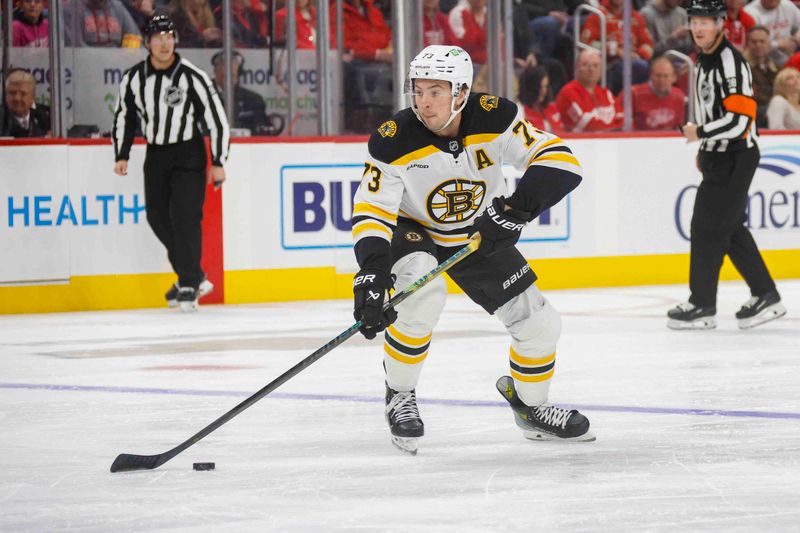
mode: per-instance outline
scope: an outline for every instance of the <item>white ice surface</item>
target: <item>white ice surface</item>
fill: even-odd
[[[118,453],[155,454],[172,449],[351,325],[350,302],[340,301],[204,307],[193,316],[166,309],[0,317],[0,531],[394,531],[398,532],[569,531],[799,531],[800,518],[800,281],[779,283],[789,315],[750,331],[737,330],[732,314],[748,296],[743,282],[720,285],[718,330],[679,332],[666,329],[665,311],[687,295],[684,286],[546,292],[565,320],[550,400],[578,407],[590,418],[596,443],[544,443],[523,440],[493,382],[507,371],[508,340],[499,322],[461,296],[450,296],[417,390],[427,431],[416,457],[401,454],[391,445],[383,416],[381,342],[353,338],[289,381],[285,385],[155,471],[110,474],[109,467]],[[215,472],[193,472],[192,462],[216,462]]]

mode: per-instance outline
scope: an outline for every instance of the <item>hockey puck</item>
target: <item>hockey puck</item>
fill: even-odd
[[[193,469],[196,471],[205,471],[214,470],[215,468],[215,463],[211,462],[204,462],[202,463],[193,463]]]

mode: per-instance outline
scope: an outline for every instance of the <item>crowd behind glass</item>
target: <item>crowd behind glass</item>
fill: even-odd
[[[510,91],[535,127],[555,132],[611,132],[623,129],[623,0],[512,0],[514,83]],[[142,27],[153,14],[168,14],[178,27],[179,51],[194,49],[220,50],[223,43],[223,5],[229,5],[233,65],[235,124],[244,135],[287,135],[286,122],[296,121],[266,108],[265,97],[237,84],[244,67],[243,53],[269,53],[271,70],[273,53],[286,49],[287,6],[283,0],[153,0],[63,0],[61,33],[65,49],[88,48],[143,49]],[[632,0],[630,24],[632,129],[674,131],[688,119],[689,63],[675,58],[695,59],[697,52],[688,31],[687,15],[680,0]],[[758,126],[765,129],[800,130],[800,0],[727,0],[726,37],[745,54],[753,74]],[[339,134],[367,134],[394,111],[393,88],[386,85],[393,61],[391,0],[343,0],[341,61],[344,73]],[[0,111],[0,137],[42,137],[50,135],[49,99],[36,89],[37,80],[20,49],[50,47],[49,0],[0,0],[3,11],[3,105]],[[423,44],[458,44],[469,52],[476,66],[474,92],[487,91],[487,0],[407,0],[419,4]],[[295,49],[312,52],[317,46],[316,1],[295,0]],[[225,75],[221,53],[216,53],[205,67],[223,92]],[[108,134],[92,124],[72,128],[69,135]],[[330,16],[331,47],[336,47],[336,17]],[[71,124],[84,124],[80,117],[72,117]]]

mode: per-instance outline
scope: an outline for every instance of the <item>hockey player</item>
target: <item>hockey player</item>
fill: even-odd
[[[354,316],[365,323],[361,331],[368,340],[384,330],[384,366],[386,374],[386,416],[395,445],[416,454],[417,439],[425,433],[414,392],[446,297],[446,285],[441,276],[393,310],[382,312],[382,306],[392,285],[403,288],[458,251],[476,231],[483,237],[478,251],[449,270],[450,276],[474,302],[499,318],[511,336],[510,353],[511,376],[500,377],[496,387],[512,406],[516,422],[528,439],[594,441],[587,418],[575,410],[562,409],[547,403],[549,386],[554,370],[556,346],[561,330],[560,316],[534,285],[536,276],[515,245],[524,226],[575,188],[581,180],[581,165],[560,138],[532,127],[514,102],[488,94],[470,94],[473,72],[471,57],[458,46],[430,45],[412,60],[406,87],[413,104],[382,124],[370,139],[361,184],[355,195],[352,223],[355,253],[360,269],[354,280]],[[508,196],[502,166],[507,163],[525,171],[514,194]]]
[[[726,6],[723,0],[692,0],[688,10],[692,38],[701,51],[695,70],[695,107],[698,124],[686,123],[681,130],[687,142],[700,141],[696,163],[703,176],[698,188],[691,223],[689,300],[668,311],[668,327],[675,329],[710,329],[716,327],[716,301],[718,281],[723,258],[727,254],[750,288],[751,297],[736,314],[740,328],[747,329],[785,315],[786,311],[779,294],[750,231],[745,224],[748,193],[760,156],[756,123],[756,102],[753,97],[751,70],[743,56],[725,37],[723,32]]]

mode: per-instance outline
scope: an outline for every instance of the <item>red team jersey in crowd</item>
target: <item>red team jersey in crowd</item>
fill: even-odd
[[[299,9],[295,10],[296,30],[296,41],[298,49],[316,49],[316,8],[310,7],[311,19],[307,20]],[[275,11],[276,21],[276,31],[275,39],[279,42],[283,42],[285,38],[285,34],[286,20],[288,11],[285,7]],[[332,31],[331,42],[331,47],[335,47],[335,31]]]
[[[634,129],[639,130],[673,130],[684,123],[686,102],[684,93],[676,87],[672,87],[669,94],[665,96],[656,95],[652,89],[649,82],[632,86],[633,121]],[[616,99],[618,112],[623,112],[623,96],[621,92]]]
[[[738,16],[735,20],[729,12],[724,24],[724,35],[737,49],[744,50],[747,40],[747,32],[755,25],[755,21],[751,15],[740,9]]]
[[[784,65],[784,68],[789,67],[796,68],[794,69],[800,70],[800,52],[796,52],[796,53],[792,55]]]
[[[653,42],[648,30],[644,19],[637,11],[633,11],[631,18],[632,49],[643,59],[649,60],[653,53]],[[617,15],[601,4],[601,9],[606,15],[607,54],[609,58],[621,57],[623,44],[623,19],[621,15]],[[581,31],[581,41],[590,44],[599,43],[601,34],[600,29],[600,18],[592,13],[586,20]]]
[[[561,121],[560,114],[554,102],[550,102],[542,112],[523,104],[523,109],[526,119],[536,128],[547,132],[560,133],[564,130],[563,125]]]
[[[423,26],[424,46],[435,45],[444,45],[455,44],[458,42],[449,24],[447,15],[437,9],[433,17],[423,15]]]
[[[469,54],[473,62],[482,65],[486,63],[487,57],[487,47],[485,23],[487,15],[483,14],[484,27],[476,19],[475,13],[470,9],[457,6],[451,12],[448,19],[451,30],[454,35],[458,40],[457,44],[466,50]]]
[[[556,99],[556,106],[561,118],[565,130],[573,132],[592,132],[616,129],[622,127],[622,115],[616,108],[612,92],[596,84],[592,95],[576,80],[572,80],[561,89]]]
[[[343,3],[344,49],[351,50],[355,58],[371,61],[375,59],[377,50],[387,48],[391,43],[391,32],[380,10],[374,6],[372,0],[363,0],[363,7],[366,17],[355,7],[348,2]],[[332,39],[335,39],[336,29],[336,18],[331,16],[331,25]]]

